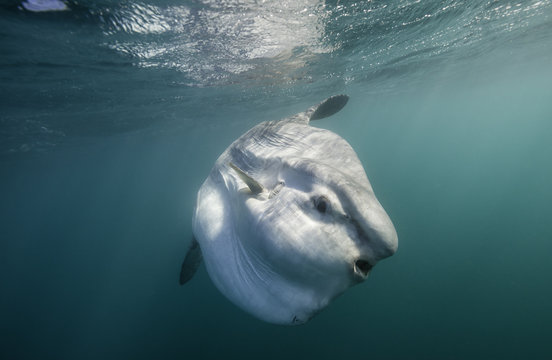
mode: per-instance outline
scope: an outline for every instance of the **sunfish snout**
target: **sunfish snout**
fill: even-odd
[[[354,264],[354,272],[366,277],[371,269],[378,261],[393,255],[397,251],[398,245],[398,236],[395,228],[390,218],[372,191],[354,191],[349,196],[345,196],[350,219],[354,226],[357,234],[356,240],[359,251],[359,257]]]
[[[359,253],[353,264],[353,271],[358,280],[362,281],[366,279],[372,269],[378,261],[391,256],[395,253],[398,247],[398,236],[394,227],[386,213],[383,213],[382,219],[378,219],[381,225],[374,227],[374,221],[356,221],[356,225],[358,237],[357,242]]]

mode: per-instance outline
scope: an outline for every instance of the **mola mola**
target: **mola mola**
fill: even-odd
[[[362,165],[352,147],[341,137],[330,131],[310,126],[310,121],[328,117],[343,108],[349,99],[344,95],[336,95],[305,111],[285,119],[260,123],[233,142],[220,156],[199,191],[193,219],[194,238],[183,263],[180,278],[181,285],[191,279],[203,257],[209,275],[218,289],[235,304],[247,312],[267,322],[292,325],[305,323],[348,288],[365,280],[377,261],[396,253],[398,242],[396,231],[390,219],[376,198]]]

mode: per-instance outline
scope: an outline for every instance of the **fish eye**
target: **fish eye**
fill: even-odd
[[[321,213],[326,213],[329,208],[329,199],[324,196],[319,196],[314,199],[314,204],[317,210]]]

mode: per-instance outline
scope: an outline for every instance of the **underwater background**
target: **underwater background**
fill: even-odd
[[[196,0],[192,1],[65,1],[63,11],[33,11],[50,1],[1,1],[0,7],[0,359],[293,359],[552,359],[552,5],[550,1],[455,0],[313,1]],[[266,324],[237,309],[214,288],[203,266],[187,286],[178,286],[179,267],[191,240],[191,218],[197,192],[219,154],[237,137],[259,122],[291,116],[339,92],[350,95],[350,102],[339,114],[315,123],[344,137],[358,153],[377,196],[395,224],[400,239],[396,255],[379,263],[366,282],[347,291],[306,325],[289,327]]]

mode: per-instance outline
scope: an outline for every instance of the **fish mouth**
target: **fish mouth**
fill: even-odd
[[[359,259],[354,262],[354,266],[353,267],[355,275],[361,279],[359,280],[363,280],[368,277],[369,273],[373,267],[373,265],[369,262],[368,261],[363,259]]]

